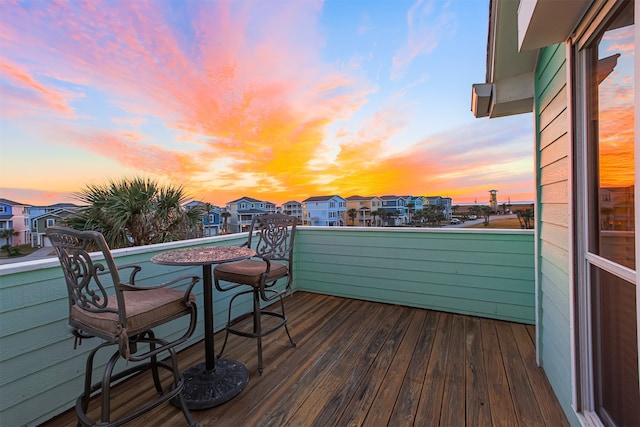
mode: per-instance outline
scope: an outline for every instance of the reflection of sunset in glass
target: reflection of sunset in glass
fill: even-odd
[[[598,90],[600,170],[600,187],[624,187],[634,185],[634,86],[633,71],[634,51],[633,26],[609,31],[601,41],[599,58],[615,58],[615,66],[600,84]]]
[[[437,3],[417,1],[378,2],[304,1],[156,1],[150,2],[73,2],[29,3],[3,2],[0,6],[0,88],[1,136],[0,196],[25,203],[46,204],[70,200],[69,194],[86,185],[137,174],[182,184],[192,197],[221,205],[245,195],[278,203],[319,195],[439,195],[452,197],[455,204],[486,199],[489,187],[514,200],[534,200],[531,115],[524,115],[492,121],[474,119],[469,109],[469,88],[484,77],[486,34],[487,2]]]

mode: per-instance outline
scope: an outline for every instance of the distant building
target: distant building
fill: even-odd
[[[227,231],[231,233],[237,233],[247,231],[254,217],[266,213],[275,213],[276,209],[275,204],[246,196],[227,203],[226,210],[230,216],[228,218],[227,227]]]
[[[397,226],[408,223],[408,218],[407,201],[404,197],[392,195],[386,195],[379,198],[382,200],[382,209],[384,209],[386,213],[385,224],[391,226]]]
[[[382,200],[376,196],[368,196],[366,197],[355,195],[346,198],[347,204],[347,212],[352,209],[356,209],[358,212],[354,225],[362,227],[375,226],[378,221],[377,216],[372,213],[383,207],[382,206]],[[348,224],[351,224],[351,219],[348,217]]]
[[[347,201],[343,198],[337,195],[331,195],[329,196],[317,196],[308,198],[302,202],[303,208],[303,224],[315,226],[342,226],[346,225],[346,219]]]
[[[73,205],[73,208],[66,208],[44,209],[45,212],[31,218],[31,234],[30,239],[32,247],[39,247],[52,246],[46,236],[46,228],[53,226],[67,226],[67,219],[76,214],[77,206]]]
[[[422,198],[426,205],[442,206],[444,215],[446,220],[450,220],[452,216],[452,199],[448,197],[434,196],[427,196]]]
[[[198,207],[203,211],[202,218],[203,229],[202,232],[204,237],[216,236],[220,234],[222,221],[221,215],[222,209],[221,207],[200,201],[192,201],[184,205],[185,208],[191,208]]]
[[[30,238],[30,205],[26,205],[21,203],[6,199],[0,197],[0,231],[13,230],[14,234],[6,236],[5,238],[0,239],[0,245],[8,244],[12,246],[27,244]]]
[[[293,216],[297,218],[301,221],[303,220],[303,208],[302,203],[295,201],[289,201],[282,204],[281,209],[282,213]]]

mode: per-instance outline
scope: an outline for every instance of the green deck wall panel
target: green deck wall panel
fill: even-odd
[[[533,233],[529,231],[506,233],[483,230],[446,230],[405,229],[394,231],[383,229],[351,229],[347,228],[308,228],[301,230],[296,243],[296,253],[300,262],[296,265],[295,282],[297,289],[354,298],[385,302],[526,323],[534,323],[534,292]]]
[[[385,229],[354,231],[346,227],[327,229],[301,226],[296,242],[294,288],[324,293],[531,323],[534,317],[533,264],[533,233],[525,231],[490,232],[486,230],[467,232],[461,230]],[[77,350],[73,350],[73,339],[67,324],[67,300],[65,284],[56,258],[0,266],[0,386],[2,425],[36,425],[72,407],[81,388],[86,355],[97,342],[87,339]],[[117,264],[136,263],[142,266],[139,284],[148,285],[168,280],[182,274],[201,274],[201,267],[183,268],[155,265],[148,260],[157,253],[175,248],[208,244],[238,245],[246,239],[242,234],[113,251]],[[215,329],[220,329],[226,321],[228,300],[233,292],[219,293],[214,290]],[[199,310],[199,322],[191,343],[203,338],[202,309],[202,287],[198,285],[195,289]],[[159,332],[175,337],[182,328],[178,319]],[[247,299],[241,309],[248,309],[251,302]],[[98,359],[104,361],[108,354],[102,354]]]
[[[36,425],[72,407],[83,385],[84,367],[87,354],[96,344],[97,340],[85,340],[77,350],[73,349],[73,337],[67,323],[68,307],[66,287],[57,258],[39,260],[0,266],[0,397],[1,425]],[[189,267],[183,268],[151,264],[150,258],[157,253],[180,247],[208,244],[220,244],[237,245],[245,241],[242,235],[235,235],[112,251],[118,265],[133,263],[139,264],[143,269],[138,275],[138,284],[143,286],[166,281],[183,274],[202,275],[202,267]],[[220,293],[214,291],[214,308],[216,330],[222,328],[226,321],[228,300],[233,292]],[[202,320],[203,306],[202,285],[198,284],[194,289],[199,309],[198,324],[193,337],[183,347],[203,339],[204,327]],[[183,321],[176,320],[162,328],[156,329],[158,335],[177,338],[187,324]],[[97,355],[97,365],[94,375],[100,375],[103,364],[110,354],[110,350]],[[243,309],[250,306],[247,301],[241,304]]]
[[[567,90],[566,48],[563,43],[542,49],[539,54],[534,83],[536,127],[536,183],[538,204],[536,216],[538,267],[538,350],[540,362],[571,424],[580,425],[571,405],[572,397],[570,315],[570,232],[569,227],[571,191],[569,187],[570,169],[570,150]]]

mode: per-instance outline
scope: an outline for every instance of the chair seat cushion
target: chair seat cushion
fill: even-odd
[[[183,301],[185,291],[165,288],[154,288],[154,289],[135,291],[123,291],[127,318],[127,334],[131,336],[145,331],[166,322],[187,314],[191,311]],[[115,337],[119,335],[118,325],[119,321],[118,313],[97,313],[84,310],[73,304],[70,315],[71,319],[88,326],[107,335]],[[115,295],[109,295],[107,308],[117,308],[117,301]],[[195,303],[195,296],[190,293],[189,300]]]
[[[259,286],[261,276],[266,270],[267,263],[260,260],[248,259],[242,261],[219,264],[214,269],[214,275],[216,279],[235,283],[239,283],[254,286]],[[266,281],[269,282],[287,276],[288,271],[287,264],[272,262],[270,271]]]

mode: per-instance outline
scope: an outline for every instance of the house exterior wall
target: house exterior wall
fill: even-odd
[[[304,217],[304,221],[305,225],[324,226],[344,226],[346,223],[346,209],[347,204],[346,200],[339,196],[332,196],[330,197],[313,197],[302,202]]]
[[[239,233],[248,230],[254,217],[271,211],[275,213],[275,205],[268,202],[247,197],[244,197],[227,203],[226,209],[229,214],[227,229],[232,233]]]
[[[537,237],[538,327],[538,344],[539,360],[568,418],[575,425],[579,424],[571,406],[572,400],[571,311],[571,240],[570,235],[571,207],[570,184],[571,168],[570,117],[567,79],[566,48],[563,43],[541,49],[535,73],[535,103],[534,107],[536,140],[535,160],[536,164],[537,209],[536,222]]]
[[[23,245],[29,243],[30,235],[30,206],[10,203],[0,203],[3,208],[3,212],[0,213],[0,229],[13,229],[16,234],[9,237],[9,243],[13,246]],[[7,239],[3,238],[0,245],[7,244]]]

